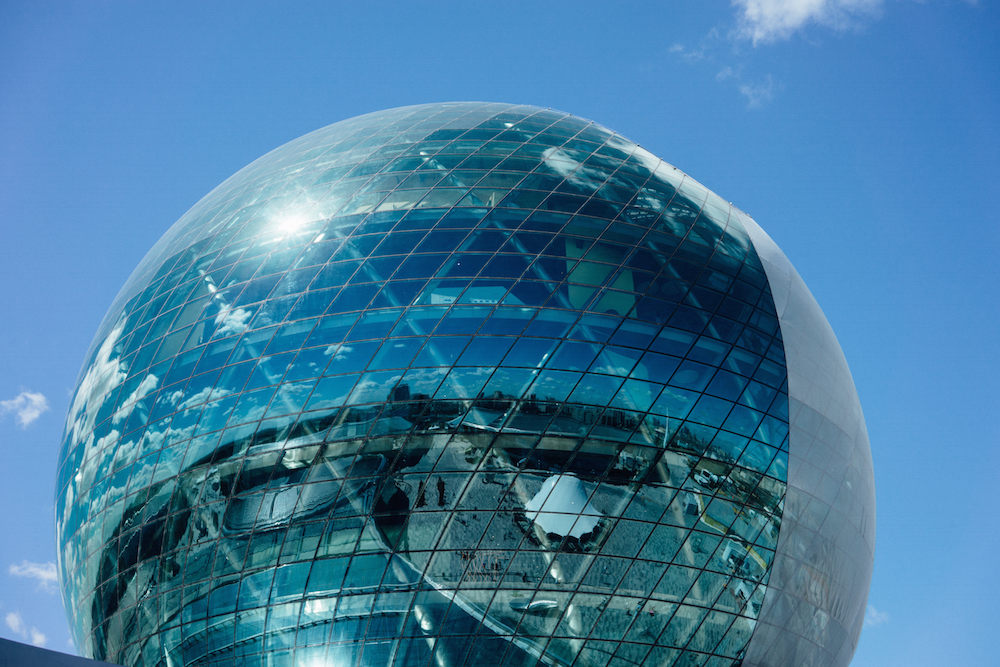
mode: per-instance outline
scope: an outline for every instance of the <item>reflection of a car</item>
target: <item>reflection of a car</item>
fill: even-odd
[[[535,599],[531,600],[525,599],[512,599],[508,604],[512,610],[518,611],[522,611],[530,613],[546,613],[558,607],[558,603],[554,600],[542,599]]]
[[[704,469],[700,469],[694,476],[695,481],[704,486],[711,487],[719,486],[720,478],[716,475]]]

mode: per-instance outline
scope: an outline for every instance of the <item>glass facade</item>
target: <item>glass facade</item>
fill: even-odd
[[[837,493],[856,479],[839,471],[820,490],[798,461],[822,468],[819,445],[796,451],[797,433],[848,455],[853,451],[804,411],[828,410],[788,393],[807,366],[786,364],[788,283],[773,293],[775,247],[765,264],[754,247],[763,234],[746,216],[679,171],[602,126],[559,112],[523,106],[459,102],[394,109],[337,123],[274,150],[221,184],[175,224],[144,259],[113,304],[87,356],[67,418],[56,497],[61,583],[77,645],[94,657],[127,665],[731,665],[752,657],[761,640],[847,663],[858,638],[853,620],[792,586],[814,562],[786,536],[785,520],[841,545],[837,535],[804,521],[803,505],[836,507],[847,523],[857,518]],[[792,647],[778,618],[791,602],[798,614],[832,614],[826,634],[794,630],[805,648]],[[871,559],[866,576],[844,579],[845,567],[823,570],[827,587],[865,604]],[[874,520],[870,478],[851,496]],[[840,551],[857,560],[863,540]]]

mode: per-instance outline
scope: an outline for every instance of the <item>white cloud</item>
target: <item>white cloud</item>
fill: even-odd
[[[770,101],[782,90],[780,84],[774,84],[769,74],[763,82],[748,81],[742,77],[747,54],[741,45],[747,39],[755,46],[788,39],[794,34],[811,26],[821,26],[838,30],[860,27],[867,20],[878,18],[885,0],[730,0],[735,10],[736,26],[727,29],[720,26],[711,29],[696,45],[675,43],[667,48],[667,53],[689,64],[707,64],[718,68],[722,59],[735,59],[737,64],[722,66],[715,75],[716,81],[730,84],[748,100],[748,108],[758,108]]]
[[[711,55],[723,38],[722,34],[718,28],[712,28],[704,37],[700,39],[697,48],[690,48],[677,42],[668,49],[668,53],[674,54],[682,58],[685,62],[694,63],[711,57]]]
[[[0,402],[0,414],[11,412],[15,413],[17,421],[21,427],[25,428],[34,421],[43,413],[50,409],[47,400],[43,394],[26,390],[21,392],[16,398]]]
[[[771,77],[769,74],[766,78],[766,82],[758,84],[750,83],[744,83],[739,86],[739,92],[747,98],[748,102],[748,108],[758,108],[773,98],[774,92],[774,85]]]
[[[9,629],[16,634],[21,635],[26,632],[23,620],[19,612],[8,612],[5,617],[5,621]]]
[[[726,66],[716,74],[716,80],[720,82],[724,81],[730,78],[734,78],[738,79],[740,75],[739,70],[734,70],[731,66]]]
[[[772,42],[788,38],[795,32],[812,23],[842,29],[856,23],[859,19],[876,15],[881,8],[882,0],[732,0],[732,4],[740,10],[738,33],[743,38],[751,39],[754,44]]]
[[[864,621],[864,627],[866,628],[881,625],[887,623],[890,618],[889,614],[886,612],[879,611],[871,605],[867,605]]]
[[[30,641],[32,645],[39,647],[43,647],[47,644],[47,639],[46,635],[34,627],[29,629]]]
[[[47,642],[46,635],[33,626],[29,627],[24,621],[20,613],[15,611],[7,613],[5,617],[6,624],[11,631],[21,637],[23,640],[28,641],[35,646],[44,647]]]
[[[23,559],[20,565],[13,564],[9,566],[8,573],[14,576],[25,578],[36,579],[38,583],[39,588],[50,593],[55,593],[58,580],[55,563],[53,562],[41,563],[33,563]]]
[[[747,99],[747,108],[752,109],[759,108],[770,102],[781,88],[780,84],[775,84],[770,73],[760,83],[744,79],[742,66],[738,67],[726,66],[716,73],[715,78],[717,82],[732,86]]]

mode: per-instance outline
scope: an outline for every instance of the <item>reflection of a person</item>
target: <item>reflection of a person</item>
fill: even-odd
[[[437,483],[438,497],[438,506],[445,506],[445,483],[439,475]]]

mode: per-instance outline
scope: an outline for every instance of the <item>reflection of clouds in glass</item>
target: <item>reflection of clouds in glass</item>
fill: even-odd
[[[121,434],[117,429],[112,429],[109,433],[98,440],[94,449],[98,451],[102,451],[117,441]]]
[[[102,452],[101,457],[112,460],[111,469],[117,469],[124,465],[130,463],[138,458],[137,454],[140,450],[142,438],[136,438],[134,433],[129,435],[130,439],[121,441],[116,447],[112,442],[112,446]]]
[[[541,400],[556,400],[561,401],[565,400],[576,384],[580,377],[580,373],[556,371],[543,371],[529,390],[529,394],[535,396]]]
[[[515,369],[499,367],[490,379],[484,390],[484,395],[488,397],[500,396],[505,397],[520,398],[525,392],[536,376],[539,371],[526,369]]]
[[[106,457],[112,457],[115,451],[114,446],[117,442],[121,434],[117,429],[113,429],[106,435],[97,440],[95,444],[89,448],[91,454],[78,469],[67,488],[67,504],[71,504],[78,494],[83,495],[92,487],[97,470]]]
[[[156,465],[157,455],[151,455],[143,458],[140,462],[136,463],[130,474],[130,478],[127,485],[134,489],[142,488],[148,485]]]
[[[237,403],[233,409],[230,419],[230,424],[239,424],[258,420],[262,418],[267,407],[271,399],[275,392],[274,388],[268,388],[241,395]],[[219,405],[218,401],[211,406]]]
[[[220,313],[215,320],[216,325],[220,325],[212,338],[222,338],[241,333],[246,330],[249,321],[254,312],[241,308],[234,310],[227,310]]]
[[[268,412],[268,416],[276,414],[284,414],[300,411],[315,386],[315,381],[307,381],[291,384],[284,384],[279,387],[269,408]]]
[[[309,394],[313,386],[313,382],[304,382],[306,383],[286,384],[279,387],[275,400],[300,400]]]
[[[559,148],[550,148],[543,153],[543,157],[545,164],[561,176],[565,177],[569,176],[580,167],[580,163],[573,158],[563,150]]]
[[[619,391],[613,404],[631,410],[646,412],[651,408],[661,389],[661,385],[638,380],[627,380]]]
[[[398,372],[390,373],[376,373],[362,379],[355,388],[347,402],[353,404],[386,401],[390,392],[402,377],[402,373]]]
[[[66,430],[72,446],[78,444],[85,433],[92,438],[92,432],[96,422],[96,417],[103,401],[112,388],[124,381],[127,375],[127,370],[124,364],[111,356],[124,328],[124,317],[105,338],[80,383],[68,413]]]
[[[159,450],[163,447],[172,443],[190,438],[193,434],[195,429],[195,425],[191,425],[181,428],[174,428],[168,427],[162,431],[154,430],[147,430],[140,441],[139,446],[140,455]]]
[[[136,402],[140,400],[158,387],[159,380],[154,374],[147,374],[138,387],[125,400],[121,402],[122,408],[114,414],[112,422],[116,424],[128,417]]]
[[[448,369],[444,368],[431,368],[429,369],[423,369],[411,370],[407,372],[403,381],[409,388],[411,395],[422,394],[429,395],[433,395],[438,386]]]
[[[565,177],[568,182],[586,191],[595,191],[611,176],[614,168],[610,166],[608,162],[601,162],[582,164],[566,151],[560,148],[550,148],[544,152],[543,157],[546,165],[561,176]],[[627,146],[620,138],[612,137],[608,141],[608,145],[616,145],[620,149],[630,153],[633,146],[629,141]]]
[[[306,406],[307,411],[338,406],[343,404],[350,392],[357,378],[356,374],[350,375],[341,375],[324,378],[318,382],[315,390],[309,402]]]
[[[341,344],[339,345],[332,345],[326,348],[324,352],[325,356],[332,356],[336,360],[344,360],[354,349],[350,346]]]
[[[202,389],[198,392],[190,397],[178,406],[178,409],[183,410],[206,402],[210,398],[214,399],[221,398],[230,394],[229,390],[222,388],[208,386]]]
[[[280,322],[283,318],[283,313],[280,315],[272,317],[272,313],[268,310],[264,310],[259,313],[257,317],[254,321],[254,329],[267,327]]]
[[[463,368],[452,370],[438,392],[436,398],[441,399],[476,398],[480,393],[484,384],[494,370],[492,367],[475,367],[473,368]]]
[[[590,370],[592,372],[604,373],[612,375],[616,375],[627,376],[635,364],[635,360],[624,357],[624,356],[605,349],[594,363]]]
[[[666,172],[665,163],[659,158],[640,146],[634,148],[631,158],[646,167],[651,172],[655,172],[658,168],[662,172]],[[669,169],[677,174],[681,173],[675,168]]]

